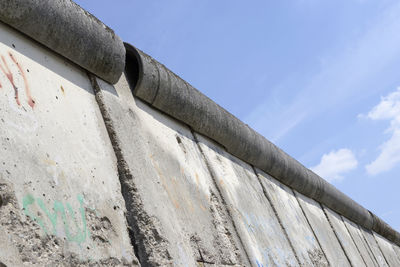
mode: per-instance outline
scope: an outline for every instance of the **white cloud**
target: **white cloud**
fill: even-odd
[[[344,148],[336,151],[334,150],[327,154],[323,155],[319,164],[311,168],[310,169],[325,179],[330,182],[342,180],[345,177],[341,176],[345,173],[357,168],[358,162],[355,156],[351,150]]]
[[[388,171],[397,165],[400,161],[400,86],[396,91],[391,93],[387,96],[382,98],[379,104],[374,107],[367,115],[366,117],[372,120],[390,120],[390,127],[386,131],[386,133],[390,133],[391,137],[384,143],[380,147],[380,153],[376,159],[372,162],[366,166],[367,173],[371,175],[375,175],[383,172]]]
[[[295,76],[290,76],[275,88],[268,88],[272,93],[262,101],[256,101],[256,106],[247,115],[244,119],[250,126],[274,141],[278,142],[306,119],[311,119],[316,116],[330,110],[336,109],[338,105],[358,100],[367,93],[376,92],[380,88],[368,86],[374,81],[381,78],[400,56],[400,34],[400,1],[386,7],[375,20],[371,21],[371,26],[355,38],[349,39],[345,48],[334,54],[329,53],[322,55],[325,63],[303,84],[298,85],[299,78]],[[288,88],[293,88],[291,95],[280,96],[280,92]],[[281,97],[282,101],[275,101],[274,96]]]

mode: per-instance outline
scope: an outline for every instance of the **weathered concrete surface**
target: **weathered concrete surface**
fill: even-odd
[[[328,220],[324,213],[320,204],[315,201],[300,194],[295,192],[296,197],[309,222],[309,223],[315,234],[331,266],[351,266],[339,242],[332,229]]]
[[[400,266],[400,262],[398,258],[398,256],[396,252],[393,248],[392,243],[381,236],[379,234],[373,233],[374,236],[376,241],[389,265],[390,266]]]
[[[334,231],[336,236],[339,240],[340,244],[341,244],[343,249],[352,265],[353,266],[362,266],[367,264],[363,259],[361,255],[347,229],[343,221],[342,220],[341,216],[329,209],[330,208],[323,207],[325,213]]]
[[[137,254],[142,266],[325,266],[330,262],[330,266],[400,266],[399,243],[399,234],[381,220],[317,176],[153,59],[139,51],[142,62],[132,61],[132,54],[128,55],[127,70],[131,85],[122,77],[116,88],[82,69],[32,41],[0,22],[0,190],[0,266],[138,266]],[[11,1],[0,2],[0,18],[83,67],[110,82],[116,81],[123,67],[124,50],[119,39],[106,27],[70,1]],[[322,206],[320,202],[360,224],[359,225]],[[27,24],[28,20],[38,21],[44,13],[43,24]],[[275,178],[244,162],[249,162],[272,174]],[[149,105],[133,97],[131,90],[146,101]],[[212,141],[202,135],[213,137]]]
[[[119,161],[124,194],[128,207],[129,224],[137,241],[138,252],[141,263],[146,266],[163,266],[167,265],[184,266],[192,266],[205,263],[214,264],[218,266],[229,265],[247,265],[247,260],[229,218],[215,185],[191,132],[186,126],[155,110],[139,100],[132,97],[129,86],[122,78],[115,88],[98,79],[92,81],[98,89],[97,97],[107,124]]]
[[[228,112],[150,56],[128,44],[125,44],[127,51],[127,76],[132,87],[133,94],[158,109],[166,113],[174,118],[187,124],[195,131],[206,136],[222,145],[229,153],[269,174],[291,188],[308,197],[313,199],[366,228],[374,230],[400,246],[400,234],[384,222],[329,183],[307,168]]]
[[[4,230],[0,228],[0,265],[1,267],[6,266],[23,266],[23,262],[20,256],[17,248],[9,234]]]
[[[89,81],[84,71],[64,60],[4,25],[0,23],[0,129],[0,230],[0,245],[8,249],[0,249],[0,262],[10,266],[18,266],[22,262],[28,265],[44,266],[69,265],[135,265],[136,260],[130,243],[125,216],[125,204],[121,195],[116,166],[116,159],[99,109]]]
[[[354,242],[362,257],[365,262],[366,266],[379,266],[370,248],[357,225],[346,218],[342,217],[343,220],[347,230],[348,230]]]
[[[396,255],[397,255],[398,260],[400,261],[400,247],[394,244],[392,245]]]
[[[205,156],[211,171],[218,185],[222,195],[230,211],[230,213],[253,266],[298,266],[299,263],[286,235],[283,230],[268,199],[265,197],[264,192],[252,167],[240,160],[228,154],[219,147],[200,135],[196,134],[201,149]]]
[[[292,190],[267,174],[257,169],[256,169],[258,176],[266,194],[267,194],[270,201],[275,208],[276,212],[292,243],[300,262],[304,266],[327,266],[328,264],[326,258],[315,237],[314,234],[307,221]]]
[[[124,69],[125,63],[125,50],[121,39],[114,32],[93,16],[84,10],[71,0],[32,0],[28,1],[22,0],[9,0],[5,1],[0,1],[0,21],[4,22],[49,48],[72,61],[87,70],[112,83],[117,82]]]
[[[378,263],[379,266],[388,266],[388,263],[386,259],[378,245],[374,237],[372,232],[368,230],[361,228],[361,231],[372,252],[373,253],[375,258]]]

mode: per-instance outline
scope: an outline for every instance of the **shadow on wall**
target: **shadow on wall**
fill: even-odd
[[[78,78],[76,74],[77,70],[81,70],[81,74],[86,76],[87,72],[76,64],[61,56],[55,56],[53,51],[40,44],[35,41],[32,42],[30,38],[20,34],[15,30],[0,22],[1,29],[4,29],[4,34],[1,36],[3,44],[7,45],[10,49],[22,54],[36,63],[41,65],[67,80],[90,93],[94,94],[89,83],[84,83],[83,80]],[[65,65],[69,71],[66,71]],[[48,55],[43,57],[43,54]]]

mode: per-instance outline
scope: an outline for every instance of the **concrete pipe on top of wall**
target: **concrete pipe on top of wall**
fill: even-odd
[[[387,224],[313,172],[305,167],[300,163],[210,99],[171,71],[148,55],[129,44],[125,43],[127,53],[126,68],[125,72],[135,96],[145,101],[154,107],[187,124],[195,131],[214,140],[223,146],[231,154],[266,172],[278,180],[302,194],[315,200],[367,229],[375,231],[400,246],[400,235]]]
[[[0,1],[0,20],[35,40],[101,78],[113,84],[117,82],[124,69],[125,61],[125,49],[122,41],[113,31],[92,15],[70,0],[9,0],[5,1]]]

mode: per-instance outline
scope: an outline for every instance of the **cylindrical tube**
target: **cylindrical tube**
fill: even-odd
[[[124,70],[125,62],[125,49],[122,41],[112,30],[71,0],[9,0],[5,1],[0,1],[0,20],[42,44],[52,50],[106,81],[112,83],[116,83]]]
[[[310,170],[228,112],[154,59],[129,44],[125,44],[127,52],[127,64],[126,73],[134,95],[150,104],[154,107],[187,124],[195,131],[208,137],[222,145],[229,153],[269,174],[278,180],[302,194],[315,200],[363,227],[376,232],[399,245],[400,241],[398,233],[380,219],[329,183]]]

